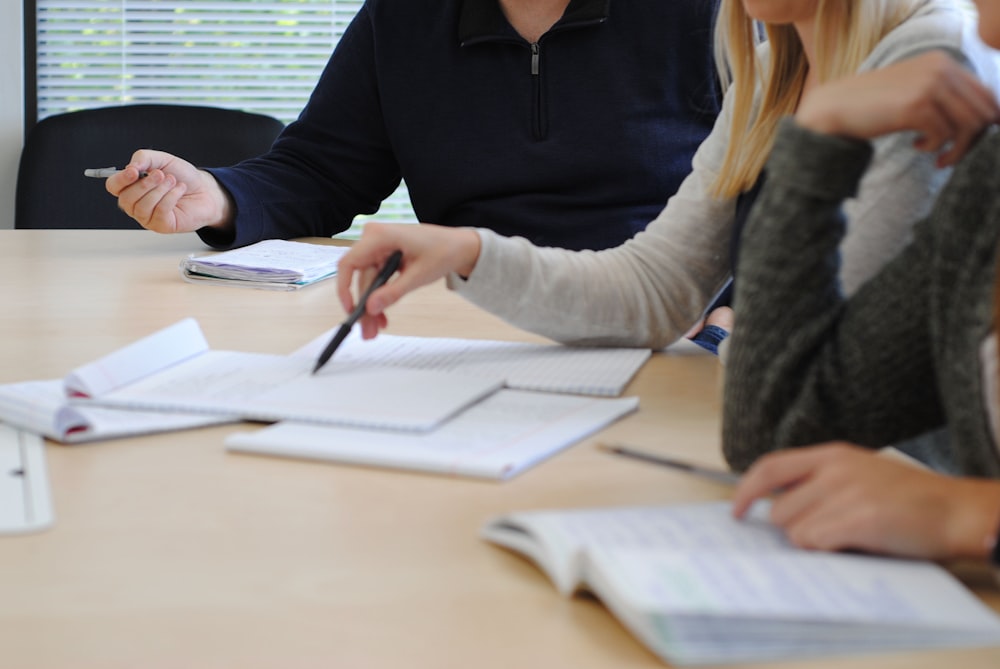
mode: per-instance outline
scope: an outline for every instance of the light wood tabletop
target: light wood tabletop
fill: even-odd
[[[477,538],[484,521],[497,514],[520,509],[647,504],[724,499],[728,488],[598,451],[597,442],[611,440],[719,466],[719,367],[713,357],[655,354],[625,392],[640,397],[640,411],[506,483],[226,453],[222,439],[238,427],[226,426],[72,446],[48,444],[46,450],[56,521],[51,530],[29,535],[0,537],[0,668],[394,667],[464,668],[521,667],[663,667],[663,663],[637,642],[597,600],[586,596],[562,597],[534,564]],[[177,265],[186,254],[205,250],[194,235],[163,236],[141,231],[61,231],[0,230],[4,313],[0,323],[0,383],[62,377],[72,369],[185,317],[197,318],[212,348],[287,354],[343,319],[332,280],[290,293],[183,283]],[[487,315],[436,284],[416,292],[389,311],[390,333],[543,341]],[[782,662],[784,668],[1000,667],[1000,648]],[[1000,611],[1000,593],[984,571],[972,569],[962,575],[979,596]]]

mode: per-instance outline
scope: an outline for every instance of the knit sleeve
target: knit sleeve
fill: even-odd
[[[840,258],[838,248],[846,229],[841,203],[854,194],[871,156],[870,144],[811,133],[787,118],[782,124],[767,168],[768,178],[745,231],[736,284],[735,305],[738,317],[730,346],[726,372],[723,439],[725,455],[732,466],[743,470],[766,451],[840,438],[875,447],[919,433],[942,422],[942,412],[934,385],[928,326],[926,267],[931,245],[928,239],[916,240],[848,301],[843,299],[839,278]]]

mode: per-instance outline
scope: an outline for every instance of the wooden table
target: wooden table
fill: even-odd
[[[596,450],[593,437],[505,484],[230,454],[221,445],[231,426],[68,447],[53,444],[46,449],[57,524],[42,534],[0,538],[0,667],[25,668],[377,667],[478,668],[501,667],[663,667],[595,599],[562,597],[531,563],[479,540],[476,533],[489,516],[517,509],[662,503],[724,498],[727,489],[663,469],[611,457]],[[185,284],[176,265],[186,253],[202,250],[196,237],[125,231],[2,231],[0,237],[4,316],[0,324],[0,382],[61,377],[73,368],[183,318],[196,317],[213,348],[286,353],[336,324],[343,316],[331,281],[291,293]],[[719,374],[714,358],[655,355],[626,391],[641,398],[641,409],[599,436],[719,465]],[[540,339],[508,326],[436,285],[419,291],[389,311],[391,333],[536,341]],[[788,669],[803,667],[999,667],[1000,648],[784,663]],[[1000,609],[998,589],[979,571],[967,581],[991,605]]]

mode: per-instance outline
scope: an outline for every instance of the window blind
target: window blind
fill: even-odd
[[[293,120],[306,102],[333,48],[362,4],[361,0],[36,0],[36,82],[38,118],[69,111],[121,104],[162,102],[212,105],[269,114],[287,123]],[[414,221],[404,185],[371,218],[398,221]],[[357,234],[361,220],[350,231]]]

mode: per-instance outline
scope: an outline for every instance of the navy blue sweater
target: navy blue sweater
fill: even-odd
[[[495,0],[368,0],[342,37],[306,107],[266,155],[212,172],[232,196],[237,210],[235,239],[202,230],[202,238],[214,247],[242,246],[262,239],[333,235],[348,228],[356,214],[371,214],[404,178],[419,221],[452,226],[477,226],[527,238],[539,245],[597,249],[620,245],[653,219],[689,172],[692,154],[711,128],[719,103],[711,54],[711,30],[716,0],[572,0],[563,18],[533,45],[513,31]]]

